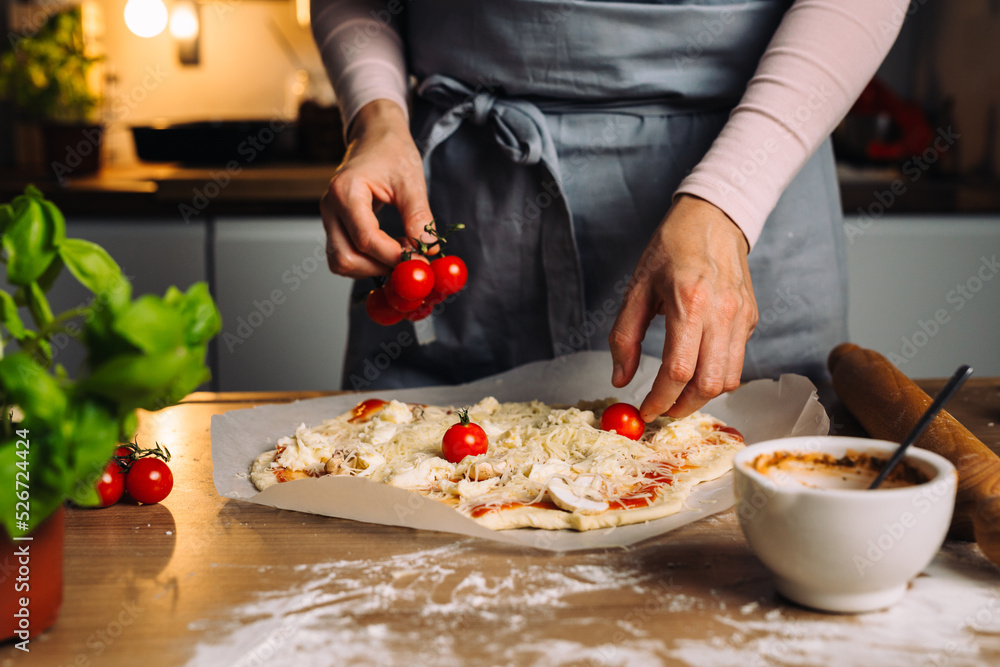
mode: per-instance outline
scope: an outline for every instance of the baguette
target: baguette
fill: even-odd
[[[905,438],[933,400],[880,353],[845,342],[831,352],[828,362],[835,392],[848,409],[872,437],[897,442]],[[943,409],[914,444],[944,456],[957,468],[959,478],[955,511],[949,536],[959,539],[975,539],[986,556],[995,563],[1000,564],[1000,458],[947,412]]]

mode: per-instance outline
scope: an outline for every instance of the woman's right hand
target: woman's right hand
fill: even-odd
[[[399,210],[407,237],[416,238],[429,242],[434,240],[424,232],[424,226],[433,221],[428,201],[422,161],[409,130],[405,113],[395,102],[377,99],[363,107],[353,121],[349,135],[347,151],[320,203],[320,210],[327,237],[327,256],[330,269],[335,274],[357,278],[387,274],[399,261],[403,248],[400,242],[381,230],[375,214],[383,204],[392,204]]]

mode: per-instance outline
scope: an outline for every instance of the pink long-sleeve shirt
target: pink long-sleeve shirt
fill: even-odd
[[[886,55],[895,40],[907,12],[909,0],[796,0],[782,19],[740,101],[706,155],[680,184],[675,194],[695,195],[719,207],[741,228],[752,248],[759,238],[766,219],[791,180],[849,110]],[[406,111],[407,76],[402,40],[390,23],[378,19],[387,6],[378,0],[313,0],[313,31],[347,126],[363,106],[377,99],[392,100]]]

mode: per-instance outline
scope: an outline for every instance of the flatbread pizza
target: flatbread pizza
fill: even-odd
[[[488,396],[468,409],[469,418],[482,427],[488,438],[487,452],[451,463],[442,456],[442,439],[448,428],[459,422],[459,408],[368,399],[346,413],[313,426],[301,425],[254,461],[249,476],[259,491],[278,483],[327,475],[349,475],[403,488],[444,503],[482,525],[495,530],[523,528],[588,530],[648,521],[677,513],[698,483],[714,479],[731,469],[733,456],[745,445],[739,431],[700,411],[680,420],[662,416],[648,425],[639,440],[634,440],[600,428],[600,415],[614,400],[583,402],[571,407],[548,405],[539,401],[502,403]]]

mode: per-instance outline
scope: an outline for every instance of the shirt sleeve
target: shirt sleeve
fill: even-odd
[[[360,109],[367,104],[378,99],[392,100],[407,113],[407,79],[403,45],[398,29],[403,3],[386,3],[382,0],[311,0],[311,20],[313,35],[334,90],[346,130]],[[394,14],[392,8],[399,9]]]
[[[743,96],[706,155],[680,185],[675,195],[685,193],[700,197],[721,208],[742,230],[752,248],[759,238],[766,219],[789,183],[849,110],[880,65],[897,36],[907,12],[908,0],[796,0],[785,14]]]

